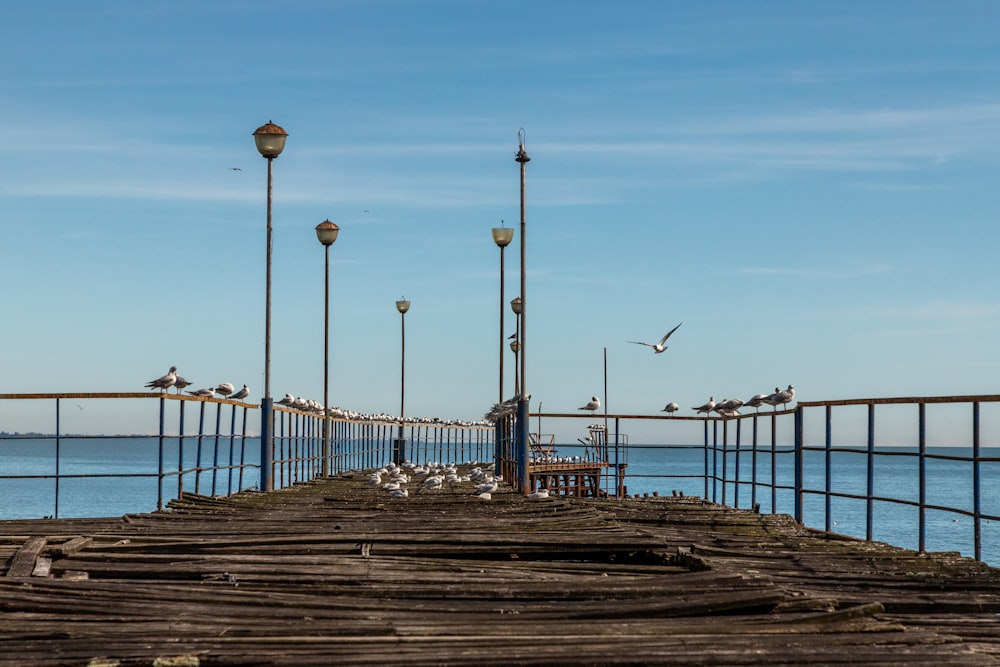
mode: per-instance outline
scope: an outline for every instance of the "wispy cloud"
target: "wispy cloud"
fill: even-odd
[[[886,264],[872,264],[856,267],[745,267],[737,270],[737,273],[745,275],[804,277],[832,279],[850,279],[885,274],[893,271],[893,267]]]

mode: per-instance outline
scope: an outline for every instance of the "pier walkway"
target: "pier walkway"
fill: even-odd
[[[480,501],[466,482],[396,500],[369,484],[365,473],[350,473],[269,493],[244,493],[223,499],[187,495],[162,512],[113,518],[0,522],[0,665],[467,665],[780,665],[982,665],[1000,664],[1000,571],[951,553],[927,555],[804,529],[785,515],[763,515],[686,498],[627,500],[557,497],[536,501],[508,491]]]

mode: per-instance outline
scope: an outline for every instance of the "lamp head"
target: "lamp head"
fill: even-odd
[[[396,308],[401,314],[405,314],[409,309],[410,305],[410,301],[401,298],[395,302]]]
[[[283,128],[270,122],[258,128],[253,134],[255,141],[256,147],[263,157],[270,159],[278,157],[284,149],[285,143],[288,134]]]
[[[499,228],[492,228],[491,232],[493,241],[501,248],[506,247],[512,240],[514,232],[514,228],[508,228],[503,227]]]
[[[511,307],[513,312],[518,315],[522,314],[523,306],[522,308],[523,303],[521,297],[515,297],[511,302]]]
[[[325,246],[330,246],[336,241],[339,231],[339,227],[328,219],[316,226],[315,230],[319,242]]]

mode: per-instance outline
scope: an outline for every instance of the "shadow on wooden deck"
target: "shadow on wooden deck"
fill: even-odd
[[[0,664],[72,665],[250,665],[407,664],[411,665],[608,664],[650,665],[899,664],[1000,665],[1000,571],[954,554],[927,555],[806,530],[787,517],[732,510],[685,497],[624,501],[559,497],[533,501],[508,492],[480,501],[466,482],[393,500],[359,473],[266,494],[249,493],[225,499],[186,496],[164,512],[111,519],[0,521]]]

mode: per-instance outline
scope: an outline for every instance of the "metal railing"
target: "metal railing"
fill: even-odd
[[[159,393],[42,393],[36,394],[0,394],[0,485],[33,484],[22,491],[0,492],[5,516],[19,513],[13,507],[30,499],[36,505],[40,495],[52,500],[40,514],[60,518],[66,484],[86,481],[118,482],[113,491],[103,486],[101,493],[121,494],[136,512],[154,497],[156,510],[185,493],[226,496],[242,491],[259,488],[261,451],[259,436],[247,430],[260,424],[259,405],[221,398]],[[275,490],[323,476],[323,415],[275,406],[274,451],[269,458]],[[493,426],[410,419],[404,423],[408,459],[415,463],[492,461],[494,454]],[[332,474],[380,466],[394,460],[400,421],[330,418],[330,447],[328,467]],[[153,423],[150,402],[156,407],[156,431],[126,435],[107,431],[122,430],[125,421],[143,426]],[[16,447],[32,461],[28,471],[12,463]],[[27,433],[22,425],[29,423],[50,425]],[[129,466],[120,461],[123,450],[128,453]],[[77,459],[86,458],[90,464],[82,470]],[[15,518],[29,518],[33,511],[26,510]],[[150,491],[144,482],[155,482],[155,491]],[[128,482],[142,483],[137,492]],[[75,469],[68,464],[73,457]]]
[[[927,550],[929,516],[934,513],[971,519],[971,540],[974,558],[982,560],[983,525],[1000,522],[1000,499],[985,507],[986,490],[1000,489],[1000,457],[984,450],[987,446],[1000,447],[1000,395],[971,396],[882,398],[800,402],[792,409],[762,411],[730,417],[626,415],[608,415],[609,438],[625,424],[635,428],[640,420],[656,420],[656,427],[691,436],[696,425],[701,433],[678,445],[628,445],[632,462],[625,475],[629,483],[655,495],[669,491],[670,485],[679,482],[691,496],[699,494],[707,500],[731,507],[791,514],[799,523],[831,532],[842,530],[835,519],[846,512],[862,518],[864,539],[874,540],[878,519],[876,508],[887,506],[912,509],[918,551]],[[968,467],[960,488],[931,494],[940,466],[947,463]],[[888,461],[908,470],[902,493],[891,495],[879,487],[886,481]],[[542,414],[552,431],[567,420],[594,419],[592,415]],[[931,430],[947,449],[929,449]],[[563,441],[556,446],[561,453],[579,446]],[[852,504],[849,510],[835,504],[846,501],[862,505],[860,511]],[[928,417],[932,405],[949,413]]]

